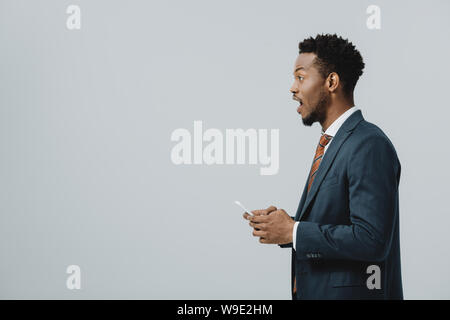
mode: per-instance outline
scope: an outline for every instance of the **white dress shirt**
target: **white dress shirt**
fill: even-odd
[[[334,137],[341,126],[349,116],[358,110],[355,105],[341,115],[329,126],[325,132],[324,132],[322,128],[321,132],[322,134],[326,134],[331,136]],[[293,230],[293,247],[295,251],[296,245],[296,237],[297,229],[299,222],[298,220],[294,225]],[[324,156],[327,149],[334,139],[332,138],[327,144],[324,149],[324,154],[322,158],[322,160]],[[309,175],[308,173],[308,177],[309,179]]]

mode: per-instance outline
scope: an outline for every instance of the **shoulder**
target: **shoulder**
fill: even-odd
[[[372,153],[377,152],[381,153],[385,156],[389,156],[393,158],[398,160],[397,154],[395,148],[393,144],[389,138],[384,132],[381,128],[376,125],[365,120],[361,120],[358,124],[354,129],[348,139],[348,143],[350,148],[353,155],[363,152],[367,153],[368,152]]]
[[[396,150],[395,149],[391,141],[381,128],[374,124],[363,119],[355,128],[349,138],[352,143],[362,143],[366,142],[378,144],[385,144],[389,145],[392,149]]]

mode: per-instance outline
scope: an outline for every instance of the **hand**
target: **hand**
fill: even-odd
[[[266,209],[255,210],[251,211],[254,216],[258,216],[267,215],[274,211],[278,210],[277,209],[275,206],[271,206]],[[251,215],[249,215],[246,211],[243,215],[244,218],[248,220],[250,220]],[[259,231],[261,229],[255,228],[255,230]]]
[[[257,216],[266,215],[267,215],[272,212],[277,210],[278,209],[274,206],[271,206],[266,209],[255,210],[251,211],[253,215]],[[248,218],[252,216],[247,213],[246,211],[243,215],[244,218],[248,220],[250,219]]]
[[[295,221],[282,209],[278,209],[278,210],[274,207],[269,207],[266,211],[270,208],[274,208],[276,209],[269,212],[270,213],[256,215],[253,217],[248,215],[247,219],[250,220],[249,225],[255,228],[253,232],[253,236],[260,237],[260,243],[273,244],[285,244],[293,242],[292,235],[293,228]]]

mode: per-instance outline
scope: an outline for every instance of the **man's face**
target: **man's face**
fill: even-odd
[[[297,111],[302,117],[303,125],[310,126],[315,122],[324,122],[326,115],[326,111],[329,104],[329,96],[326,90],[325,83],[325,79],[322,77],[314,63],[316,56],[314,53],[300,53],[296,60],[294,68],[294,82],[290,90],[293,95],[293,99],[300,102]]]

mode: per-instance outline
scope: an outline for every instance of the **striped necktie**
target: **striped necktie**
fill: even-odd
[[[308,188],[308,193],[318,170],[319,166],[324,154],[324,150],[326,145],[330,142],[333,137],[333,136],[328,135],[326,134],[322,134],[318,145],[316,151],[310,173],[309,177]],[[296,286],[296,278],[294,275],[294,284],[293,291],[294,295],[295,295],[297,291]]]
[[[318,145],[316,151],[310,173],[309,177],[308,190],[309,191],[313,182],[324,154],[324,150],[326,145],[331,141],[332,137],[332,136],[326,134],[322,134]]]

